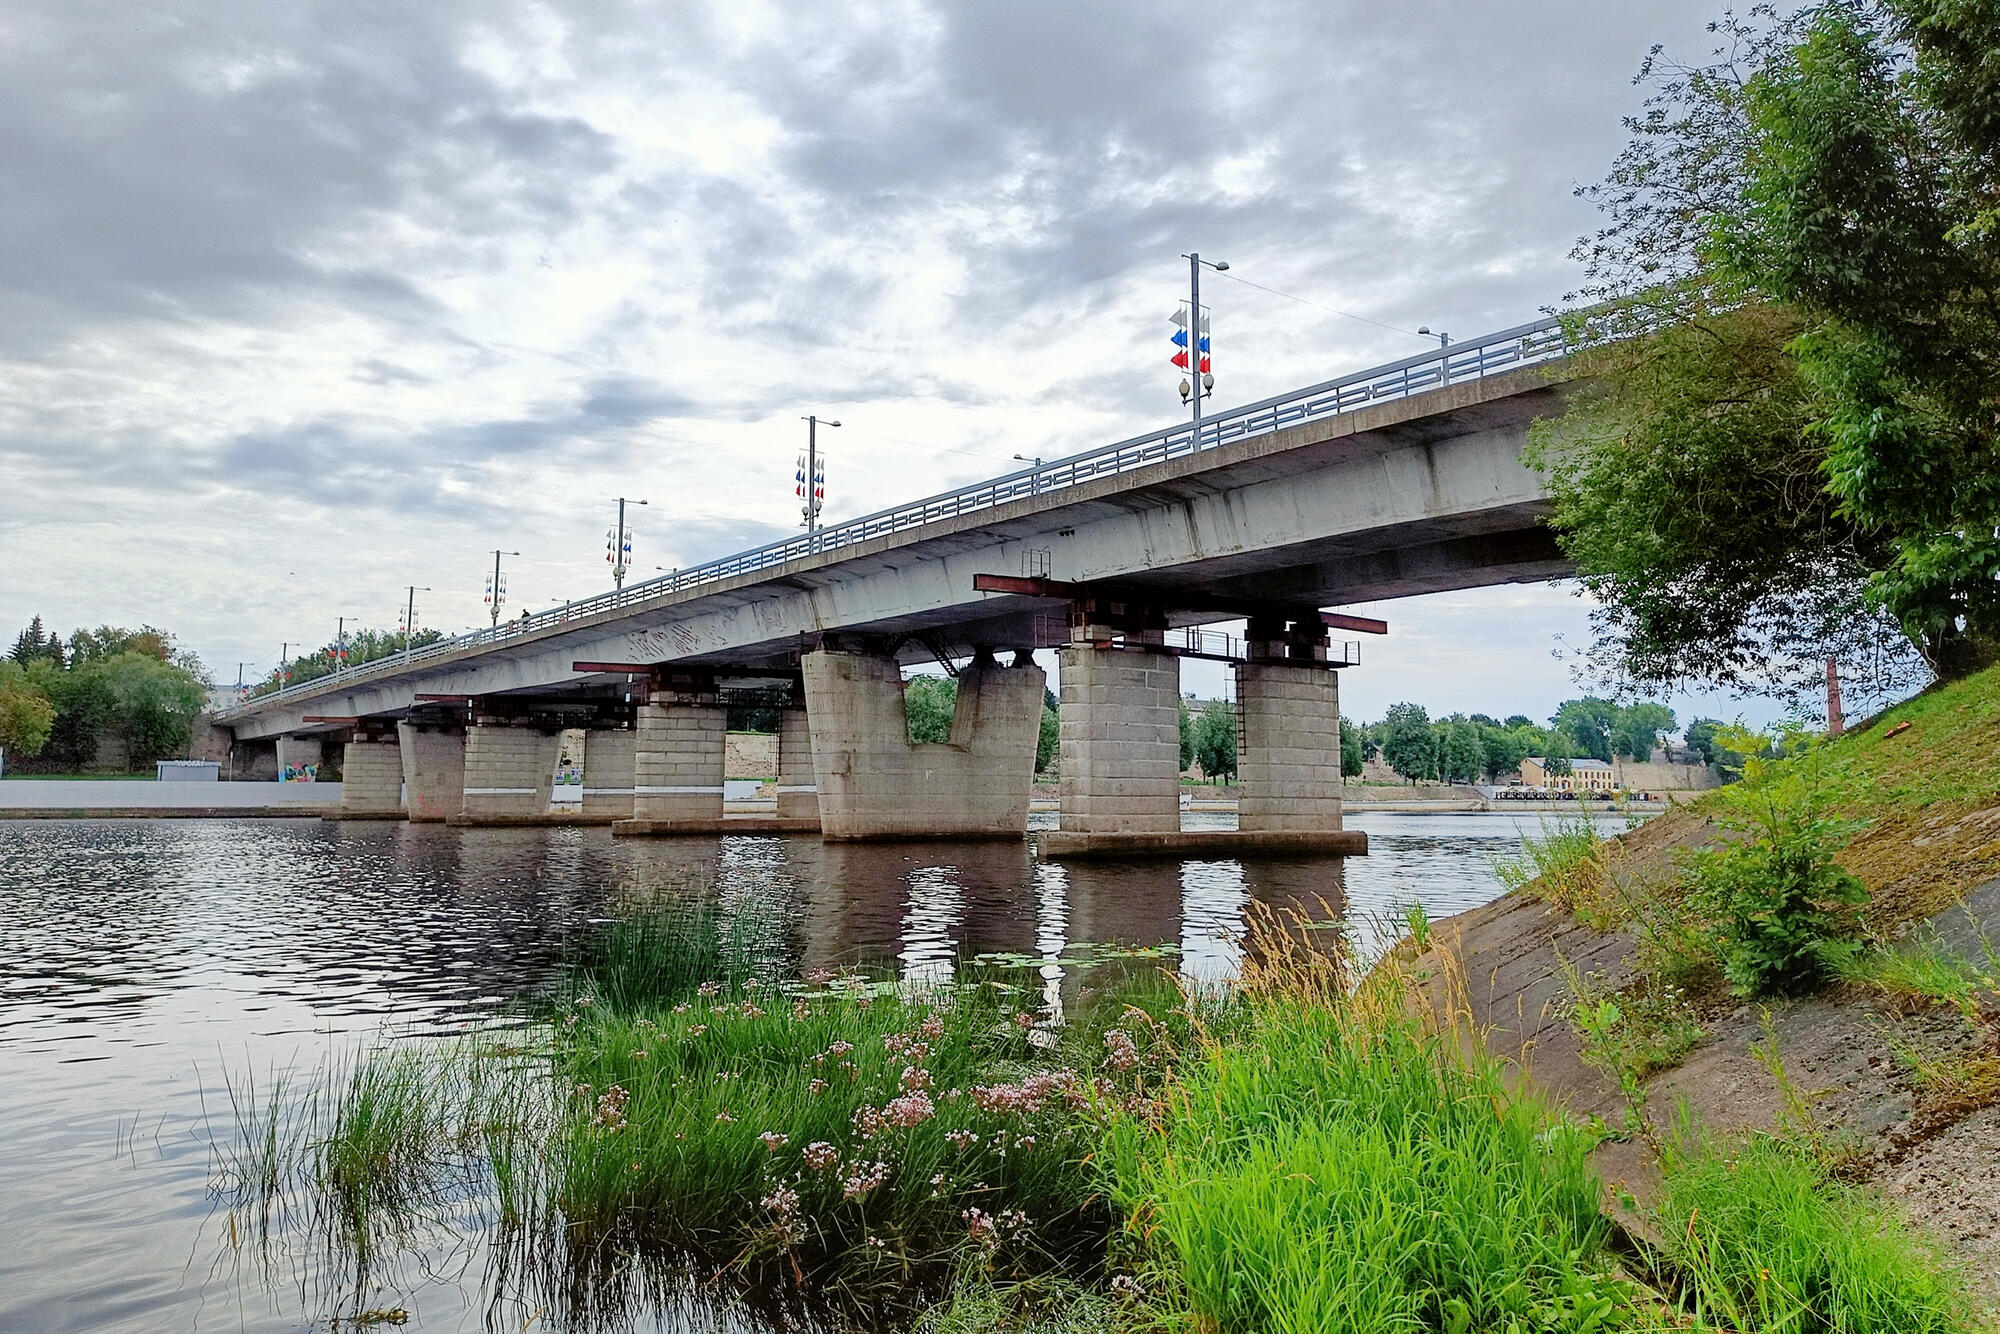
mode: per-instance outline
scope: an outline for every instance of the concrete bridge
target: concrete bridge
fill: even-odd
[[[345,740],[346,813],[490,823],[546,819],[558,730],[587,728],[584,816],[635,834],[720,830],[724,712],[734,702],[782,707],[778,828],[819,828],[829,839],[1023,834],[1044,683],[1031,651],[1061,649],[1062,833],[1044,851],[1178,846],[1178,659],[1214,656],[1237,664],[1242,837],[1270,846],[1352,848],[1340,831],[1337,673],[1359,653],[1329,632],[1382,627],[1321,608],[1564,574],[1569,568],[1544,524],[1548,493],[1519,457],[1529,423],[1556,410],[1564,381],[1562,331],[1543,320],[903,506],[254,699],[216,718],[240,743],[275,739],[289,758],[311,758],[327,740]],[[961,668],[952,742],[924,747],[906,740],[900,667],[930,659]],[[1250,625],[1241,643],[1201,628],[1238,618]]]

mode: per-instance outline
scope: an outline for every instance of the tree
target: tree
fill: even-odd
[[[125,744],[129,765],[138,766],[184,751],[191,737],[192,725],[206,701],[204,684],[187,670],[141,651],[126,651],[89,669],[101,675],[116,706],[111,727]]]
[[[1772,684],[1795,702],[1810,700],[1819,659],[1833,654],[1860,696],[1902,689],[1928,669],[1950,678],[2000,658],[2000,313],[2000,92],[1991,54],[2000,47],[2000,9],[1987,0],[1827,0],[1780,20],[1765,8],[1719,25],[1729,52],[1701,69],[1647,61],[1654,91],[1610,177],[1592,191],[1609,223],[1577,250],[1590,269],[1584,297],[1621,303],[1591,317],[1597,331],[1653,330],[1583,362],[1599,379],[1560,422],[1538,430],[1536,462],[1550,471],[1559,535],[1607,609],[1598,634],[1611,662],[1639,683]]]
[[[1496,782],[1505,774],[1518,769],[1531,752],[1531,735],[1530,730],[1497,726],[1480,727],[1479,736],[1482,752],[1482,768],[1488,780]]]
[[[1339,720],[1341,759],[1341,771],[1344,778],[1357,778],[1362,775],[1364,763],[1364,744],[1360,729],[1350,720],[1343,715]]]
[[[1722,750],[1717,738],[1724,725],[1720,721],[1706,718],[1691,721],[1685,729],[1684,736],[1688,749],[1705,765],[1712,765],[1717,763]]]
[[[1384,760],[1399,775],[1412,782],[1436,776],[1436,740],[1426,710],[1414,703],[1404,702],[1390,706],[1382,723],[1381,751]]]
[[[116,717],[118,704],[102,672],[91,668],[60,669],[47,658],[31,663],[27,669],[35,685],[54,706],[56,714],[44,752],[45,758],[66,769],[80,769],[95,762],[100,741]]]
[[[1039,774],[1045,772],[1056,758],[1059,750],[1060,726],[1058,709],[1046,703],[1041,715],[1038,737],[1035,770]]]
[[[1485,754],[1477,725],[1458,714],[1436,725],[1437,775],[1446,781],[1468,783],[1477,781],[1485,762]]]
[[[920,676],[908,680],[905,689],[905,705],[909,740],[914,743],[945,743],[950,741],[956,701],[956,680],[944,677]]]
[[[1618,709],[1611,730],[1611,741],[1614,754],[1628,757],[1641,762],[1647,762],[1666,734],[1674,730],[1678,723],[1672,710],[1657,703],[1643,702]]]
[[[2000,658],[2000,421],[2000,212],[2000,86],[1992,53],[2000,48],[2000,7],[1957,0],[1884,0],[1878,5],[1825,3],[1808,12],[1803,39],[1769,61],[1746,88],[1753,132],[1742,206],[1717,218],[1709,254],[1717,269],[1741,285],[1797,306],[1809,324],[1793,346],[1819,401],[1815,432],[1827,445],[1826,486],[1844,513],[1885,534],[1888,561],[1870,574],[1868,596],[1898,621],[1940,677],[1957,677]]]
[[[1205,776],[1214,779],[1233,779],[1237,770],[1237,743],[1235,710],[1229,702],[1222,700],[1210,700],[1194,720],[1193,737],[1196,762]]]
[[[46,744],[55,718],[55,706],[19,661],[0,660],[0,753],[26,758],[38,755]],[[31,661],[45,661],[38,647]],[[38,618],[33,628],[40,630]]]
[[[1575,747],[1569,754],[1579,758],[1593,758],[1608,762],[1612,759],[1611,735],[1616,721],[1617,708],[1609,700],[1588,696],[1564,702],[1551,721],[1553,731],[1566,737]]]
[[[31,662],[47,660],[60,669],[66,665],[62,641],[59,636],[46,632],[41,617],[36,615],[29,626],[18,635],[10,655],[13,662],[24,666]]]

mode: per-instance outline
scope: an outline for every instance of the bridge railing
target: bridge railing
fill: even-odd
[[[1490,375],[1560,359],[1570,350],[1561,321],[1550,317],[1395,361],[1205,417],[1198,426],[1188,422],[761,546],[609,592],[330,673],[250,700],[220,715],[325,689],[329,685],[394,674],[416,664],[700,586],[756,572],[997,507],[1021,499],[1048,494],[1286,428]]]

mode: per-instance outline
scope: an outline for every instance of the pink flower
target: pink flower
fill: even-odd
[[[703,997],[710,997],[718,995],[722,989],[719,982],[710,981],[700,985],[697,990],[699,995]]]
[[[933,1082],[928,1071],[920,1067],[905,1067],[901,1073],[900,1080],[901,1086],[907,1091],[915,1091],[930,1088]]]
[[[630,1097],[629,1092],[617,1084],[612,1084],[598,1097],[592,1124],[605,1129],[613,1131],[623,1128],[626,1123],[624,1112]],[[587,1086],[582,1086],[582,1090],[587,1092]]]
[[[852,1118],[852,1125],[863,1139],[873,1139],[883,1128],[882,1112],[871,1105],[864,1104],[855,1111]]]
[[[734,1123],[736,1119],[727,1109],[717,1112],[715,1119],[716,1123]]]
[[[945,1030],[945,1025],[941,1016],[932,1013],[920,1026],[920,1031],[925,1038],[934,1041],[942,1037]]]
[[[775,1153],[788,1144],[788,1137],[785,1133],[773,1132],[764,1132],[757,1137],[770,1153]]]
[[[838,1163],[840,1155],[836,1147],[829,1142],[823,1141],[814,1141],[803,1150],[802,1157],[805,1164],[810,1170],[821,1171],[830,1168]]]
[[[853,1171],[843,1182],[843,1196],[850,1200],[861,1198],[886,1182],[891,1169],[889,1163],[879,1161],[868,1164],[857,1164]]]
[[[948,1132],[945,1137],[947,1141],[955,1147],[962,1149],[978,1142],[980,1138],[976,1133],[962,1129]]]
[[[1103,1040],[1108,1052],[1104,1063],[1117,1072],[1128,1071],[1139,1063],[1139,1054],[1131,1036],[1122,1030],[1112,1029],[1104,1033]]]
[[[935,1113],[935,1108],[928,1094],[919,1089],[890,1101],[883,1110],[882,1118],[894,1129],[910,1129],[930,1119]]]
[[[689,1027],[688,1031],[691,1036],[698,1036],[706,1032],[708,1026],[705,1024],[696,1024]]]
[[[809,1091],[814,1095],[824,1093],[829,1086],[827,1082],[823,1078],[814,1077],[809,1084]]]

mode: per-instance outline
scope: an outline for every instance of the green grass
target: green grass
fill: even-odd
[[[1159,1255],[1154,1281],[1176,1287],[1196,1328],[1281,1332],[1621,1328],[1640,1311],[1633,1288],[1610,1276],[1595,1182],[1584,1160],[1590,1141],[1509,1092],[1496,1065],[1462,1056],[1444,1035],[1426,1033],[1415,1018],[1389,1006],[1358,1016],[1272,1000],[1261,1006],[1255,1032],[1189,1071],[1166,1116],[1154,1124],[1130,1117],[1115,1120],[1103,1155],[1120,1209]]]
[[[1659,1215],[1669,1260],[1681,1282],[1683,1304],[1700,1318],[1722,1328],[1807,1334],[1954,1334],[1974,1328],[1961,1285],[1938,1251],[1907,1228],[1871,1191],[1834,1181],[1812,1156],[1780,1140],[1759,1136],[1735,1141],[1683,1141],[1665,1158],[1665,1199]]]
[[[1581,811],[1541,817],[1539,834],[1523,837],[1520,853],[1494,858],[1494,873],[1509,891],[1531,887],[1535,894],[1597,929],[1608,929],[1619,924],[1624,910],[1607,863],[1615,844],[1598,832],[1593,814]]]

